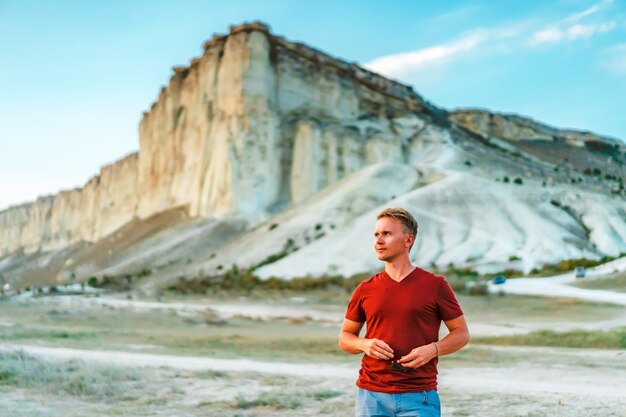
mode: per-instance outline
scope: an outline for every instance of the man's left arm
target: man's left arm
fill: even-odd
[[[469,331],[463,314],[458,317],[444,322],[449,332],[444,338],[436,342],[421,346],[414,349],[408,354],[398,360],[404,367],[414,368],[418,368],[427,363],[435,357],[450,354],[459,350],[469,342]]]

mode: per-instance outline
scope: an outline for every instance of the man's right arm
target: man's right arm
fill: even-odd
[[[393,351],[389,345],[383,341],[378,339],[372,339],[360,338],[359,334],[364,324],[363,322],[355,322],[345,318],[339,336],[339,347],[344,351],[351,354],[357,354],[362,352],[373,358],[387,360],[393,358]]]

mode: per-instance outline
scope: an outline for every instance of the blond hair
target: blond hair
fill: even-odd
[[[386,217],[390,217],[395,219],[401,222],[405,230],[405,232],[411,234],[415,237],[417,233],[418,228],[418,224],[415,218],[406,210],[402,208],[387,208],[377,215],[377,220]]]

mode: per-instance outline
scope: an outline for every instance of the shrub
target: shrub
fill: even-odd
[[[472,282],[468,282],[466,286],[466,290],[468,295],[488,295],[488,286],[486,282],[482,281],[470,281]]]
[[[562,273],[571,271],[577,267],[580,266],[587,268],[595,267],[595,266],[612,261],[619,258],[626,256],[626,253],[620,253],[617,257],[605,256],[599,259],[595,260],[580,258],[563,260],[555,264],[545,265],[541,269],[534,268],[531,272],[532,275],[545,275],[557,273]]]
[[[234,266],[224,274],[211,276],[199,276],[190,280],[180,276],[176,285],[168,288],[181,293],[200,293],[226,291],[238,293],[250,293],[255,289],[269,290],[305,291],[332,288],[339,288],[351,293],[361,281],[369,278],[370,274],[357,274],[349,278],[345,278],[339,275],[325,275],[317,278],[309,277],[298,277],[289,280],[273,277],[263,280],[254,275],[251,269],[241,270]]]

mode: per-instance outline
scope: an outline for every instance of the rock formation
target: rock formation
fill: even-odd
[[[447,182],[461,194],[472,192],[471,184],[487,184],[507,176],[524,178],[529,183],[569,184],[572,173],[611,162],[612,186],[589,180],[579,186],[607,196],[615,216],[620,216],[619,198],[623,198],[624,144],[588,133],[558,130],[518,116],[493,114],[483,110],[460,110],[448,113],[428,103],[410,87],[303,45],[271,34],[266,24],[250,23],[231,27],[229,35],[216,35],[204,45],[204,53],[185,67],[174,67],[171,79],[139,123],[140,150],[106,166],[82,188],[59,192],[0,212],[0,271],[17,280],[25,274],[20,256],[35,255],[48,266],[43,257],[88,244],[93,248],[135,224],[146,224],[171,209],[185,214],[205,237],[220,229],[222,241],[202,248],[225,245],[221,255],[187,247],[179,250],[142,243],[142,252],[131,256],[127,244],[125,257],[83,265],[84,276],[104,271],[116,274],[161,262],[163,267],[184,262],[191,273],[216,272],[242,249],[234,238],[294,208],[302,208],[348,177],[370,198],[349,214],[332,214],[344,219],[334,223],[348,225],[360,215],[414,189],[428,186],[446,178],[458,178]],[[574,229],[570,242],[578,251],[552,249],[552,259],[572,255],[590,255],[623,250],[600,245],[606,233],[626,238],[626,229],[619,225],[608,226],[600,220],[585,225],[586,212],[582,209],[573,216],[551,213],[559,227]],[[367,171],[365,167],[392,163],[401,168],[407,181],[390,188],[395,194],[368,192],[365,180],[356,180],[360,172],[381,188],[385,180],[399,182],[389,170]],[[306,246],[304,219],[281,237]],[[253,250],[248,243],[250,266],[274,254],[268,247]],[[434,202],[433,210],[454,205],[454,200],[442,200],[442,193],[423,194]],[[439,244],[437,251],[449,251],[460,245],[473,245],[464,237]],[[556,159],[557,152],[545,155],[546,142],[566,155],[579,155],[568,164]],[[513,245],[502,251],[491,252],[489,262],[508,257],[521,247]],[[459,263],[479,259],[489,251],[488,247],[483,252],[458,254]],[[55,277],[68,267],[59,262],[46,273]],[[434,252],[428,262],[451,259]],[[354,261],[347,270],[337,266],[339,272],[358,270]],[[463,179],[454,175],[465,172],[471,176]],[[312,268],[309,273],[321,273],[324,268]],[[596,230],[584,231],[598,223]]]
[[[410,87],[384,78],[353,64],[348,64],[302,44],[292,43],[270,34],[267,26],[257,23],[232,26],[228,36],[215,36],[204,45],[204,54],[186,67],[175,67],[169,83],[140,122],[140,151],[101,169],[100,175],[92,179],[81,189],[67,191],[0,212],[0,256],[23,248],[27,252],[59,248],[81,240],[95,242],[133,218],[144,219],[170,208],[185,206],[191,216],[218,217],[239,213],[262,217],[316,192],[336,180],[369,164],[393,158],[406,160],[398,141],[391,143],[396,128],[405,131],[403,141],[414,133],[410,128],[423,124],[414,114],[431,108]]]

